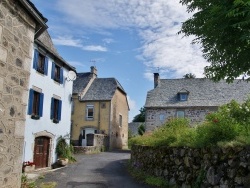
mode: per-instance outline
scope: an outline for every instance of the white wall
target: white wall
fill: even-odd
[[[50,156],[49,163],[55,162],[56,158],[55,152],[56,140],[59,136],[63,136],[70,133],[71,121],[71,98],[73,83],[72,81],[67,81],[66,79],[69,70],[63,67],[64,84],[60,84],[51,79],[52,61],[51,57],[47,56],[49,57],[48,68],[48,75],[44,75],[37,73],[35,69],[33,69],[33,58],[32,58],[30,79],[29,88],[31,88],[34,86],[42,89],[42,93],[44,94],[43,109],[43,116],[38,120],[31,119],[30,115],[26,116],[25,138],[24,149],[24,156],[23,161],[33,161],[33,157],[35,134],[44,131],[43,134],[47,132],[53,135],[51,146],[51,152]],[[50,118],[51,100],[53,94],[61,97],[62,103],[61,121],[57,124],[52,122]]]

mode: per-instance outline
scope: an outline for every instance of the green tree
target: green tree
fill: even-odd
[[[184,22],[181,29],[178,33],[182,33],[186,36],[194,35],[196,37],[193,41],[193,43],[200,43],[202,46],[203,57],[211,64],[205,68],[205,76],[214,80],[215,82],[225,78],[229,82],[233,81],[236,78],[241,75],[250,76],[250,54],[249,56],[250,48],[250,0],[222,0],[218,1],[204,0],[179,0],[183,5],[187,5],[187,12],[195,12],[192,17]]]
[[[192,78],[196,78],[195,74],[189,73],[188,73],[184,75],[183,78],[188,79]]]
[[[145,132],[146,130],[145,131],[145,127],[142,123],[138,128],[138,134],[142,136]]]
[[[140,114],[139,114],[134,117],[132,122],[145,122],[145,108],[143,107],[139,110],[140,112]]]

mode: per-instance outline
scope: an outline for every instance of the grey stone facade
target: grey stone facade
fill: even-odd
[[[1,0],[0,3],[0,186],[3,188],[7,187],[10,188],[19,188],[21,185],[21,174],[22,164],[23,146],[26,108],[28,95],[29,70],[30,70],[34,38],[37,26],[39,25],[35,17],[30,14],[27,8],[28,6],[31,10],[33,5],[23,0]]]

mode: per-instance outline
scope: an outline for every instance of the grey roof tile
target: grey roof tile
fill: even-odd
[[[126,94],[124,90],[118,81],[114,78],[96,78],[86,93],[81,100],[83,101],[98,100],[111,100],[115,93],[116,89],[120,89],[122,92]]]
[[[88,72],[84,73],[77,73],[77,77],[75,81],[73,81],[73,93],[78,93],[82,92],[87,85],[91,79],[92,77],[92,73]]]
[[[208,106],[219,106],[223,104],[227,103],[234,99],[239,102],[242,102],[247,99],[250,93],[250,83],[240,80],[236,80],[232,83],[229,84],[224,80],[216,83],[208,79],[202,78],[197,78],[193,79],[160,79],[160,85],[155,88],[155,89],[148,91],[146,100],[145,107],[175,107]],[[186,101],[179,101],[177,97],[177,92],[184,90],[189,91],[188,100]]]

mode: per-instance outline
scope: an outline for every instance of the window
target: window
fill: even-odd
[[[180,98],[180,101],[187,101],[187,93],[181,93],[179,94]]]
[[[41,116],[42,118],[43,112],[43,102],[44,94],[36,91],[32,89],[30,89],[29,96],[28,114],[29,115],[31,115],[31,118],[34,119],[40,119]]]
[[[185,116],[185,115],[184,111],[177,111],[176,115],[178,119],[179,118],[184,118]]]
[[[122,115],[119,115],[119,127],[122,127]]]
[[[61,119],[61,115],[62,101],[58,99],[52,97],[51,100],[51,119],[52,119],[54,123],[58,123]]]
[[[160,121],[164,121],[165,119],[165,118],[164,114],[160,114],[159,119],[160,117]]]
[[[86,112],[86,119],[89,120],[93,120],[94,118],[94,106],[92,105],[87,105]]]
[[[63,84],[63,69],[59,66],[54,63],[52,63],[52,67],[51,78],[55,81],[61,84]]]
[[[35,49],[34,53],[33,64],[33,68],[38,72],[42,74],[47,75],[48,69],[48,58],[40,53],[39,54],[38,50]]]

